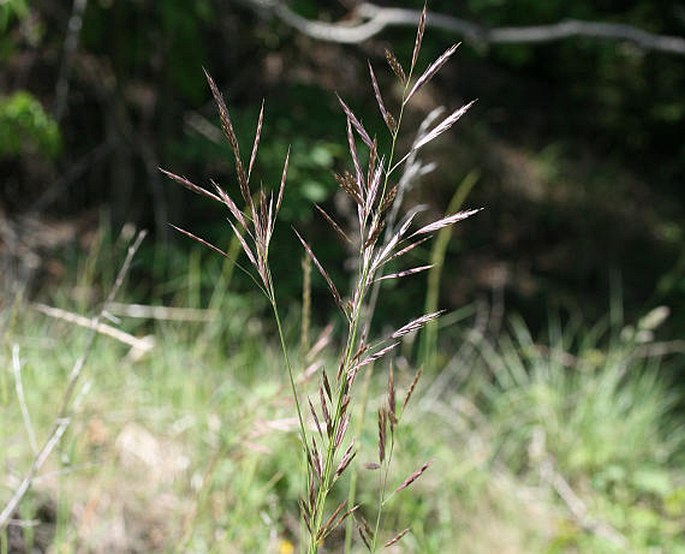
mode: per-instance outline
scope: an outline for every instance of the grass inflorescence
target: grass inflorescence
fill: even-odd
[[[207,79],[219,111],[221,126],[233,152],[237,183],[244,207],[240,209],[229,193],[217,184],[209,191],[180,176],[165,171],[169,177],[194,192],[219,202],[227,208],[232,218],[229,223],[252,267],[248,271],[271,305],[277,327],[298,421],[302,457],[305,461],[307,488],[300,501],[301,515],[308,533],[308,553],[314,554],[334,530],[350,516],[359,517],[360,537],[371,552],[376,551],[381,543],[393,544],[406,534],[407,530],[379,542],[381,518],[388,490],[388,464],[392,456],[395,427],[399,421],[392,371],[389,372],[387,403],[378,412],[378,466],[383,469],[374,525],[369,525],[358,512],[359,506],[344,501],[332,510],[328,501],[334,488],[355,458],[358,448],[349,431],[356,405],[358,375],[389,356],[405,335],[417,331],[438,317],[439,311],[419,316],[386,337],[375,341],[369,336],[369,324],[377,298],[378,282],[402,278],[428,270],[431,265],[422,265],[387,274],[386,268],[390,262],[395,263],[433,234],[475,214],[478,210],[456,212],[415,229],[416,210],[397,221],[397,211],[403,195],[398,195],[397,175],[417,151],[445,132],[464,115],[472,103],[461,106],[421,134],[401,156],[397,151],[405,109],[417,92],[433,77],[455,52],[458,45],[451,46],[414,79],[426,22],[425,8],[419,22],[416,38],[408,73],[392,52],[387,52],[388,63],[403,87],[398,112],[393,113],[385,102],[372,65],[369,70],[373,94],[390,137],[389,152],[380,152],[376,137],[372,138],[360,120],[342,98],[337,97],[346,120],[347,142],[352,168],[336,176],[336,181],[356,210],[356,229],[350,234],[334,218],[317,205],[318,210],[336,234],[356,252],[356,269],[352,289],[345,298],[308,242],[298,231],[294,231],[307,256],[323,278],[345,322],[345,337],[335,370],[329,375],[325,369],[320,372],[318,393],[303,404],[285,339],[269,261],[269,246],[285,189],[289,152],[286,156],[281,181],[275,198],[262,190],[252,192],[250,182],[263,127],[264,105],[260,111],[249,163],[245,167],[228,109],[214,80],[207,73]],[[429,466],[425,463],[396,489],[397,493],[411,485]],[[188,231],[178,230],[223,256],[227,254]],[[366,168],[361,163],[360,146],[368,151]],[[311,432],[305,418],[307,408],[316,429]],[[404,408],[416,384],[412,384],[403,404]]]

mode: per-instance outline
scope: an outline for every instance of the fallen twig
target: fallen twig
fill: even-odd
[[[111,303],[108,311],[114,315],[135,318],[174,321],[199,322],[206,322],[214,320],[219,314],[219,310],[207,309],[180,308],[157,305],[125,304],[123,303]]]
[[[99,322],[95,324],[93,319],[87,318],[62,309],[53,307],[38,303],[31,305],[36,310],[50,317],[78,325],[85,328],[94,329],[99,333],[110,337],[129,346],[139,354],[143,354],[153,348],[154,344],[154,337],[145,337],[141,339],[105,323]],[[112,310],[108,308],[108,313]]]

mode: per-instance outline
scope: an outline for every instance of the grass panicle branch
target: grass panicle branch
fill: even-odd
[[[269,251],[276,221],[282,205],[290,156],[290,147],[286,153],[280,182],[275,200],[272,192],[268,196],[261,188],[257,193],[253,193],[248,185],[256,159],[262,132],[264,113],[264,102],[261,106],[247,173],[240,157],[240,149],[229,112],[222,95],[213,78],[205,71],[206,78],[218,109],[222,129],[231,147],[235,164],[238,187],[246,208],[241,210],[229,194],[220,186],[212,181],[217,194],[212,193],[171,172],[163,170],[164,174],[191,191],[214,200],[226,206],[236,222],[228,221],[233,233],[257,275],[255,276],[246,270],[269,301],[277,327],[282,353],[287,370],[298,419],[300,437],[302,442],[303,448],[307,448],[307,435],[293,369],[287,347],[279,311],[269,260]],[[221,249],[189,232],[174,226],[180,232],[204,246],[221,255],[228,256]]]

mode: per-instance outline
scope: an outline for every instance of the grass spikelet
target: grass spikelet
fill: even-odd
[[[420,468],[407,477],[399,487],[395,490],[395,494],[398,493],[412,485],[430,466],[429,462],[423,464]]]
[[[379,108],[382,117],[387,127],[391,134],[395,132],[396,128],[395,119],[385,106],[375,73],[370,62],[369,61],[368,66],[375,98]]]
[[[348,319],[349,315],[346,310],[341,296],[332,280],[318,260],[308,244],[295,229],[295,233],[305,249],[305,250],[309,256],[319,272],[324,278],[335,301],[345,317]]]
[[[332,398],[331,389],[327,375],[325,369],[322,373],[322,377],[323,387],[326,393],[326,396],[330,402]]]
[[[341,422],[336,432],[336,435],[334,441],[334,446],[337,450],[344,438],[349,424],[350,417],[351,416],[347,415],[341,418]]]
[[[168,224],[173,228],[182,234],[188,237],[218,254],[226,258],[228,254],[222,250],[212,244],[184,229],[176,226],[172,224]]]
[[[394,428],[397,422],[396,411],[396,393],[394,383],[394,376],[393,365],[394,364],[390,363],[388,373],[387,398],[387,405],[389,420],[391,427],[391,431],[394,431]]]
[[[396,342],[387,346],[364,359],[359,363],[356,369],[363,367],[383,357],[388,353],[394,349],[400,343]]]
[[[372,148],[373,141],[371,139],[368,133],[361,123],[346,103],[342,99],[340,96],[337,96],[338,100],[342,107],[348,119],[360,137],[367,147]]]
[[[463,220],[481,211],[481,209],[473,209],[458,212],[449,216],[447,216],[425,226],[414,232],[411,236],[433,233],[443,228]]]
[[[405,85],[407,81],[406,75],[400,63],[397,59],[395,55],[389,48],[385,50],[386,59],[392,71],[396,75],[403,85]]]
[[[286,155],[283,168],[279,189],[276,205],[275,213],[277,214],[280,210],[282,203],[284,192],[286,180],[290,157],[290,147],[289,145]]]
[[[327,435],[330,439],[333,429],[333,423],[331,419],[326,400],[324,394],[323,387],[320,387],[319,389],[321,408],[323,418],[326,425],[327,431]]]
[[[405,247],[399,250],[392,255],[387,261],[391,261],[400,257],[401,257],[431,238],[430,236],[427,236],[409,244]]]
[[[376,177],[377,146],[377,142],[375,137],[369,149],[369,158],[367,170],[367,183],[369,184],[369,188],[379,185],[373,181],[378,181],[381,179]],[[382,174],[383,164],[383,159],[379,165]]]
[[[312,352],[313,348],[310,345],[311,313],[311,259],[304,253],[301,258],[302,280],[302,315],[300,329],[300,352],[303,360],[314,363],[316,363],[316,357],[317,353]]]
[[[360,195],[359,189],[357,184],[358,182],[349,171],[345,171],[342,175],[336,173],[334,176],[340,187],[361,207],[364,203]]]
[[[247,175],[248,183],[251,176],[255,161],[256,161],[257,152],[261,136],[262,127],[263,123],[264,109],[264,100],[262,100],[254,140],[248,167]]]
[[[414,71],[422,43],[422,41],[426,25],[427,13],[427,7],[425,1],[424,3],[417,29],[417,33],[413,50],[411,64],[410,69],[410,73]]]
[[[342,457],[336,470],[335,474],[335,478],[338,478],[347,468],[356,455],[356,451],[354,449],[354,443],[351,443],[347,448]]]
[[[204,70],[205,75],[209,85],[219,112],[220,120],[223,131],[228,140],[233,152],[236,168],[236,172],[242,196],[246,203],[251,209],[251,211],[254,215],[254,208],[249,190],[248,178],[241,159],[239,144],[234,129],[230,115],[222,94],[219,90],[214,80],[208,72]]]
[[[243,250],[254,267],[257,269],[261,279],[264,281],[264,276],[260,270],[261,265],[258,261],[255,255],[252,251],[250,247],[243,236],[233,223],[229,219],[229,224],[236,237],[240,243]]]
[[[324,540],[331,532],[337,528],[351,515],[361,506],[356,505],[351,508],[341,515],[335,521],[335,517],[339,515],[340,511],[340,507],[335,511],[333,515],[329,518],[324,526],[325,532],[321,534],[321,540]],[[340,505],[344,507],[347,502],[344,502]]]
[[[347,122],[347,135],[349,152],[352,158],[356,176],[356,184],[354,188],[360,192],[360,197],[361,201],[360,204],[365,204],[363,199],[366,186],[358,154],[355,140],[350,119],[348,117]]]
[[[401,278],[407,276],[412,275],[431,269],[434,265],[430,264],[428,265],[419,266],[398,272],[391,274],[384,275],[375,281],[380,281]]]
[[[402,409],[403,413],[406,407],[412,396],[417,385],[423,370],[423,368],[419,367],[408,389],[403,402]]]
[[[159,167],[159,169],[162,173],[185,188],[199,195],[204,196],[220,203],[223,201],[220,197],[193,183],[186,178],[173,173]]]
[[[328,213],[322,208],[318,204],[314,204],[316,209],[329,224],[343,242],[352,245],[352,241],[349,237]]]
[[[303,519],[309,533],[311,533],[312,529],[311,524],[311,511],[307,502],[302,499],[301,498],[298,502]]]
[[[311,453],[310,459],[311,461],[310,463],[320,483],[323,483],[324,479],[323,461],[315,440],[312,437],[312,447],[310,451]]]
[[[448,116],[432,130],[412,146],[412,150],[417,150],[430,142],[451,128],[468,110],[476,101],[474,100],[454,111]]]
[[[369,236],[362,247],[366,250],[376,243],[380,235],[385,227],[385,222],[375,219],[370,230]]]
[[[236,159],[240,161],[240,150],[237,138],[233,126],[231,118],[222,94],[219,90],[213,78],[205,68],[204,73],[210,87],[210,89],[216,104],[219,111],[220,120],[223,132],[228,140]]]
[[[244,230],[248,231],[248,225],[241,210],[237,206],[230,196],[216,183],[212,180],[210,180],[215,188],[220,199],[220,201],[225,204],[233,216],[240,224]]]
[[[321,438],[323,438],[323,434],[320,422],[315,409],[310,398],[308,398],[308,402],[313,419],[318,432]]]
[[[379,463],[382,465],[385,459],[386,445],[387,416],[385,409],[378,409],[378,455]]]
[[[426,314],[415,319],[406,324],[394,332],[391,336],[392,339],[396,339],[412,332],[418,330],[430,322],[435,320],[443,314],[443,311],[437,311],[437,312]]]
[[[406,96],[403,102],[406,105],[417,92],[434,76],[449,59],[459,47],[460,43],[458,43],[451,46],[428,67],[418,79],[410,91]]]
[[[399,186],[393,184],[388,190],[385,195],[379,207],[379,213],[383,213],[387,211],[391,207],[397,196]]]
[[[373,541],[373,532],[368,522],[362,517],[361,517],[357,527],[360,536],[366,547],[371,551],[371,544]]]
[[[346,501],[342,501],[339,505],[324,524],[320,530],[317,538],[320,540],[324,539],[334,528],[333,523],[335,519],[340,513],[345,506]]]
[[[399,542],[410,530],[410,528],[406,528],[384,544],[384,547],[387,548]]]

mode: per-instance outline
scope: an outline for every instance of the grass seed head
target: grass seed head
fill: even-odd
[[[404,399],[402,407],[402,411],[404,411],[416,387],[422,373],[423,369],[422,367],[419,367],[408,389]]]
[[[417,29],[417,33],[413,50],[411,64],[411,72],[415,68],[419,53],[421,49],[422,41],[426,25],[427,13],[427,7],[425,1],[424,3],[419,22]]]
[[[410,530],[410,528],[406,528],[384,544],[384,547],[388,548],[389,547],[395,544],[401,540]]]
[[[428,462],[423,464],[420,468],[407,477],[403,483],[396,489],[395,493],[398,493],[412,485],[428,468],[431,465]]]
[[[386,445],[386,440],[387,420],[386,411],[383,409],[378,409],[378,449],[379,463],[382,465],[385,459]]]
[[[407,81],[406,75],[400,63],[397,59],[395,55],[389,48],[385,50],[386,59],[390,67],[393,72],[398,78],[403,85],[405,85]]]

